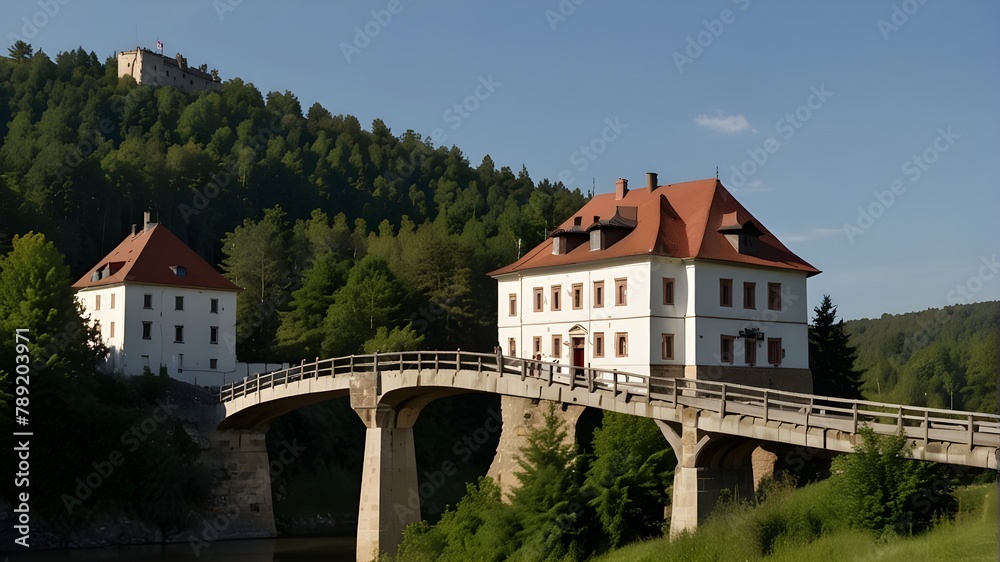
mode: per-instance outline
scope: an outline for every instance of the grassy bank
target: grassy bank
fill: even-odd
[[[991,484],[971,485],[958,490],[959,511],[954,520],[941,522],[925,534],[909,537],[880,537],[848,527],[843,505],[833,490],[829,480],[779,495],[754,509],[736,506],[722,508],[694,532],[674,540],[658,539],[632,545],[609,553],[597,560],[608,562],[618,561],[763,560],[787,561],[816,560],[995,560],[997,555],[997,526],[996,487]]]

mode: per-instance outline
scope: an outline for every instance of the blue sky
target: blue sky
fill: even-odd
[[[8,44],[18,35],[50,54],[82,46],[103,59],[121,50],[163,42],[165,54],[183,53],[193,65],[205,62],[225,79],[239,76],[263,91],[292,90],[306,108],[316,101],[335,113],[355,114],[366,127],[378,116],[398,135],[409,129],[461,148],[474,166],[488,153],[499,166],[526,167],[534,180],[563,178],[570,187],[611,191],[618,176],[642,186],[646,171],[658,172],[661,184],[718,176],[743,204],[794,251],[824,272],[809,282],[811,308],[828,292],[847,320],[1000,298],[1000,190],[996,179],[1000,146],[1000,3],[884,0],[840,2],[765,2],[761,0],[718,0],[703,2],[614,2],[563,0],[493,2],[397,0],[333,3],[248,0],[176,0],[168,3],[61,0],[15,0],[0,4],[0,30]]]

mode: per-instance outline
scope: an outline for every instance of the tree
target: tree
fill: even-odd
[[[397,326],[399,311],[405,296],[403,288],[383,258],[369,255],[351,269],[347,283],[334,294],[334,302],[329,308],[325,321],[326,336],[322,346],[323,355],[328,357],[353,354],[361,350],[364,342],[375,336],[379,327]]]
[[[607,541],[604,546],[615,548],[629,542],[661,535],[664,521],[664,508],[669,502],[666,492],[676,460],[659,429],[651,419],[605,411],[603,417],[602,426],[595,431],[593,441],[595,458],[587,475],[587,490],[595,496],[589,503],[595,509]]]
[[[424,339],[424,335],[418,333],[413,329],[412,324],[407,324],[404,328],[395,327],[390,331],[385,325],[378,328],[374,337],[365,342],[363,349],[365,353],[411,351],[420,349]]]
[[[861,398],[860,387],[861,373],[854,368],[856,349],[848,343],[849,338],[845,332],[843,319],[836,321],[837,306],[833,305],[829,295],[825,295],[820,306],[814,309],[815,315],[813,322],[809,327],[809,364],[813,379],[813,392],[819,395],[851,399]]]
[[[33,54],[33,47],[29,44],[21,40],[17,40],[12,46],[8,48],[8,56],[16,61],[22,61],[30,59]]]
[[[266,360],[274,343],[279,320],[278,311],[284,310],[289,298],[289,291],[295,279],[292,269],[294,262],[291,252],[290,232],[283,212],[279,206],[265,210],[262,220],[256,221],[248,219],[225,236],[223,243],[224,258],[222,265],[226,277],[243,289],[237,297],[237,341],[243,348],[242,357],[248,360]]]
[[[311,267],[304,272],[301,287],[293,292],[289,311],[280,313],[281,323],[276,332],[277,343],[285,357],[292,360],[319,356],[324,336],[323,322],[329,308],[334,301],[334,292],[344,284],[350,270],[349,263],[345,261],[338,261],[335,255],[328,252],[317,258]]]
[[[944,468],[934,464],[908,459],[911,445],[902,433],[892,436],[878,435],[867,425],[857,430],[862,440],[854,448],[854,453],[834,458],[832,470],[839,490],[847,500],[850,520],[854,526],[878,532],[907,533],[928,528],[938,516],[953,514],[958,506],[953,492],[951,479],[943,474]]]
[[[32,369],[36,372],[43,371],[58,376],[69,377],[92,373],[98,360],[105,352],[98,333],[82,316],[82,306],[77,302],[65,260],[52,243],[46,240],[44,235],[36,233],[13,237],[11,252],[0,258],[0,330],[5,334],[14,334],[16,329],[25,329],[32,344]],[[0,353],[3,359],[0,370],[15,365],[15,342],[9,337],[4,337]]]

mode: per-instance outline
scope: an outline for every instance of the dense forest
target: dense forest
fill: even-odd
[[[262,92],[238,78],[223,83],[221,91],[186,94],[173,88],[140,86],[130,77],[118,78],[115,58],[102,62],[82,48],[51,57],[26,45],[0,60],[0,253],[7,250],[13,235],[41,231],[66,257],[73,275],[81,275],[128,234],[146,211],[247,290],[240,295],[240,359],[298,359],[319,352],[330,329],[345,329],[359,318],[359,290],[378,290],[389,299],[377,310],[367,310],[368,328],[352,331],[361,341],[324,343],[329,352],[359,351],[375,335],[375,320],[390,330],[384,337],[405,343],[426,334],[422,345],[490,349],[495,326],[494,301],[469,298],[488,289],[485,273],[516,258],[520,249],[540,243],[550,228],[584,203],[582,193],[545,180],[535,183],[524,168],[497,167],[488,155],[474,168],[458,147],[436,146],[411,129],[397,136],[378,118],[366,131],[354,116],[333,114],[317,103],[304,111],[292,92]],[[300,326],[322,328],[298,342]],[[281,324],[285,324],[282,351],[273,347]],[[343,285],[346,291],[333,301],[325,294]],[[335,300],[340,309],[329,319],[324,312]]]
[[[877,319],[852,320],[845,323],[846,330],[858,354],[855,367],[862,372],[862,392],[865,398],[876,401],[942,408],[998,413],[997,393],[998,365],[997,350],[1000,343],[1000,302],[990,302],[955,306],[897,315],[884,315]]]

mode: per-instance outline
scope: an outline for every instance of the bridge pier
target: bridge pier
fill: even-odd
[[[681,405],[681,427],[657,420],[657,424],[673,449],[678,461],[675,472],[671,502],[671,538],[685,531],[692,531],[712,512],[724,490],[728,490],[733,499],[748,500],[754,497],[754,480],[752,455],[759,443],[755,440],[721,434],[712,434],[698,429],[699,410]]]
[[[422,408],[430,401],[430,397],[424,396],[405,405],[392,405],[379,402],[380,378],[366,373],[352,376],[350,383],[351,406],[366,425],[366,432],[358,523],[356,554],[359,562],[377,559],[381,551],[395,556],[405,526],[421,521],[413,430],[413,426]]]

